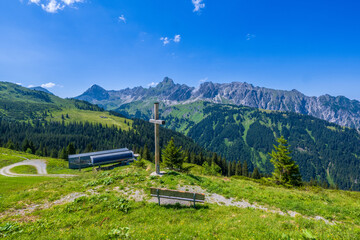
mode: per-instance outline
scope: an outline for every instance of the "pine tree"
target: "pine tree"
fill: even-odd
[[[93,147],[91,143],[88,143],[86,146],[84,153],[85,151],[85,153],[92,152],[93,151]]]
[[[235,175],[240,176],[238,175],[242,175],[242,168],[241,163],[239,160],[236,164],[236,166]]]
[[[15,149],[15,147],[14,143],[10,140],[9,140],[6,145],[7,148],[13,150]]]
[[[27,138],[23,141],[22,145],[22,149],[24,152],[27,151],[28,148],[30,148],[29,142]]]
[[[273,177],[278,184],[290,185],[297,186],[301,185],[302,182],[299,167],[295,162],[290,155],[291,151],[289,150],[289,146],[286,139],[282,136],[276,140],[280,144],[277,146],[274,145],[275,150],[268,154],[272,157],[270,160],[273,164],[275,169],[273,173]]]
[[[230,177],[231,175],[231,163],[232,162],[228,161],[228,165],[227,176]]]
[[[67,154],[68,155],[75,154],[76,153],[76,149],[73,143],[69,143],[66,150]]]
[[[68,156],[67,152],[65,148],[63,148],[59,151],[58,158],[66,160],[68,157]]]
[[[249,175],[247,161],[245,160],[242,167],[242,174],[243,176],[248,177]]]
[[[182,166],[185,159],[183,152],[181,149],[181,147],[177,148],[174,143],[174,139],[172,137],[165,149],[163,149],[162,154],[162,158],[165,165],[170,169],[182,169]]]
[[[259,171],[257,167],[255,167],[253,173],[252,174],[252,178],[256,179],[260,179],[261,177]]]
[[[147,145],[146,143],[143,149],[142,156],[142,158],[146,160],[151,161],[150,151],[149,150]]]

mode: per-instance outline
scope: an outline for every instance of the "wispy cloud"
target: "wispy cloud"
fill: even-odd
[[[126,23],[126,19],[123,14],[122,15],[118,17],[119,22],[123,22]]]
[[[158,85],[158,81],[157,83],[153,82],[152,82],[146,86],[151,87],[156,87]]]
[[[56,86],[56,84],[51,82],[43,84],[41,84],[41,87],[46,88],[52,88]]]
[[[179,43],[181,40],[181,36],[179,35],[175,35],[174,40],[173,41],[177,43]]]
[[[22,86],[22,83],[15,83],[18,85]]]
[[[246,40],[248,41],[256,37],[256,35],[248,33],[246,36]]]
[[[74,7],[72,6],[76,3],[81,3],[85,1],[83,0],[29,0],[30,5],[31,4],[35,4],[39,6],[45,11],[51,13],[56,13],[60,10],[62,10],[66,7]]]
[[[175,35],[173,39],[171,38],[165,37],[161,37],[160,39],[163,43],[164,46],[168,44],[172,41],[176,43],[179,43],[181,40],[181,35],[177,34],[178,35]]]
[[[71,5],[75,3],[80,3],[84,1],[85,0],[62,0],[62,2],[63,2],[67,5]]]
[[[206,77],[204,78],[199,80],[200,84],[206,82],[208,79],[208,77]]]
[[[161,37],[160,39],[163,43],[164,46],[170,43],[170,41],[168,37]]]
[[[57,2],[56,0],[49,0],[51,1],[46,4],[41,4],[42,9],[46,11],[46,12],[53,13],[57,13],[58,10],[63,10],[65,7],[66,6],[62,4]]]
[[[31,0],[28,2],[33,3],[39,5],[40,4],[40,0]]]
[[[32,88],[36,86],[34,85],[28,85],[28,88]]]
[[[203,0],[192,0],[192,4],[194,5],[194,9],[193,12],[198,12],[203,8],[205,8],[205,3],[203,3]]]

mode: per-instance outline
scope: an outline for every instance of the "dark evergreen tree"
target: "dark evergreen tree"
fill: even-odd
[[[260,173],[257,167],[255,167],[253,173],[252,174],[252,178],[256,179],[260,179],[261,177]]]
[[[150,154],[150,152],[146,143],[143,149],[142,155],[141,157],[146,160],[150,161],[152,160]]]
[[[276,149],[269,153],[271,157],[270,161],[273,163],[275,169],[273,173],[273,177],[278,184],[281,184],[297,186],[301,185],[302,182],[299,167],[295,162],[290,155],[291,151],[289,150],[289,146],[286,139],[282,136],[277,139],[278,145],[273,147]]]
[[[246,160],[245,160],[242,167],[242,174],[243,176],[248,177],[249,175],[248,167],[247,162]]]
[[[165,165],[170,169],[176,169],[181,170],[185,159],[182,149],[182,147],[177,148],[175,145],[174,140],[172,137],[168,144],[162,152],[162,158]]]
[[[76,153],[76,149],[74,145],[74,143],[70,142],[67,147],[66,150],[67,155],[71,155]]]
[[[86,146],[85,150],[84,151],[85,153],[92,152],[93,152],[93,148],[92,143],[88,143]]]
[[[63,148],[59,151],[58,158],[62,159],[67,160],[68,156],[67,152],[65,148]]]
[[[15,147],[14,143],[10,140],[9,140],[6,145],[7,148],[13,150],[15,149]]]

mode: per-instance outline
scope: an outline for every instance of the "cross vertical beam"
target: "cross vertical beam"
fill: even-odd
[[[155,162],[156,174],[160,175],[160,154],[159,137],[159,125],[164,125],[165,123],[165,121],[161,120],[159,120],[159,104],[160,103],[156,102],[154,104],[154,119],[150,119],[150,123],[153,123],[155,126]]]
[[[160,174],[160,155],[159,138],[159,124],[156,124],[155,122],[155,161],[156,173],[159,174]],[[159,119],[159,103],[155,103],[154,106],[154,119],[157,120]]]

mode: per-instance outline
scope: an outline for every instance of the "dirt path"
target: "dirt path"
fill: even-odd
[[[63,174],[48,174],[46,169],[47,165],[45,160],[36,159],[32,160],[27,159],[24,161],[20,162],[4,167],[0,169],[0,174],[7,177],[36,177],[40,176],[57,177],[72,177],[77,175]],[[22,165],[27,165],[34,166],[37,170],[38,174],[19,174],[11,172],[11,169],[18,166],[24,166]]]

